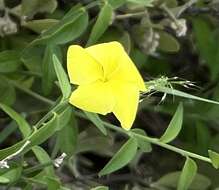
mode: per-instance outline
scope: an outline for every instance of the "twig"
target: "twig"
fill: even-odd
[[[193,153],[176,147],[159,141],[159,139],[146,136],[135,133],[131,131],[127,131],[123,129],[122,128],[117,126],[103,121],[102,123],[108,128],[118,132],[127,136],[135,136],[150,143],[154,144],[159,146],[177,153],[185,157],[190,157],[201,160],[205,162],[211,163],[212,165],[212,162],[210,158]],[[88,119],[84,114],[77,112],[76,111],[76,115],[84,119]]]
[[[183,5],[181,7],[177,13],[176,12],[176,17],[179,17],[184,11],[190,7],[195,3],[198,1],[196,0],[191,0],[189,1]]]

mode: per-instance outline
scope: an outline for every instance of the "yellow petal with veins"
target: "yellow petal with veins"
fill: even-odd
[[[93,57],[102,65],[104,72],[104,74],[105,78],[108,78],[118,67],[120,63],[118,61],[123,53],[124,53],[124,50],[122,46],[119,42],[113,41],[115,42],[104,43],[91,46],[85,49],[89,54]]]
[[[103,78],[103,70],[100,64],[81,47],[77,45],[73,45],[69,47],[67,54],[67,66],[68,74],[70,78],[70,82],[74,84],[80,85],[84,84],[88,84],[93,82],[99,79]]]
[[[113,112],[117,119],[120,121],[122,128],[129,130],[131,127],[135,119],[138,106],[139,98],[139,91],[138,87],[134,83],[130,83],[126,82],[126,83],[119,81],[111,81],[109,82],[114,94],[116,103],[113,109]]]
[[[115,101],[114,96],[111,90],[107,84],[100,81],[99,81],[86,85],[80,85],[72,94],[69,101],[71,104],[81,109],[91,112],[99,113],[104,115],[112,111],[115,104]]]

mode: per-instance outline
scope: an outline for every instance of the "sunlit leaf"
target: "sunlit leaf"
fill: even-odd
[[[129,163],[134,157],[136,153],[138,145],[137,142],[138,141],[134,138],[130,138],[119,150],[107,164],[99,173],[99,176],[102,176],[113,172],[123,167]]]
[[[212,164],[217,170],[219,167],[219,154],[211,150],[208,151],[209,155],[209,156],[212,162]]]
[[[160,139],[160,141],[165,142],[163,143],[167,143],[175,139],[176,137],[179,133],[182,127],[183,119],[183,105],[184,104],[180,103],[173,117],[170,122],[168,127],[165,132]]]
[[[196,175],[197,171],[197,166],[195,162],[191,158],[187,157],[187,158],[182,171],[178,182],[177,189],[178,190],[187,190],[190,186],[192,182]]]

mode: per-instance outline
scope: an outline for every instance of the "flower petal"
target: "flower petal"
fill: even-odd
[[[145,91],[147,90],[145,86],[144,81],[141,76],[135,65],[130,58],[126,53],[125,50],[122,55],[121,55],[119,60],[120,64],[119,68],[113,74],[111,77],[112,80],[116,80],[121,81],[131,82],[135,83],[140,91]]]
[[[132,61],[126,52],[123,47],[119,42],[113,41],[114,42],[104,43],[100,44],[89,47],[85,49],[88,53],[94,57],[103,67],[104,73],[104,77],[108,79],[108,80],[112,78],[116,80],[128,81],[129,82],[134,82],[138,85],[139,89],[139,90],[144,91],[146,90],[144,82],[134,63]]]
[[[110,85],[113,91],[115,97],[116,103],[113,109],[113,112],[114,114],[120,122],[122,127],[127,130],[129,130],[131,127],[135,119],[138,105],[139,99],[139,90],[137,86],[133,83],[131,83],[125,82],[127,83],[116,81],[110,81]]]
[[[79,108],[90,112],[93,112],[105,115],[106,114],[112,111],[115,104],[115,100],[113,94],[111,90],[107,84],[100,81],[99,81],[86,85],[82,85],[77,88],[72,94],[69,101],[70,103]]]
[[[120,63],[118,60],[120,57],[122,53],[123,55],[124,50],[122,46],[119,42],[114,41],[112,42],[99,44],[91,46],[85,49],[89,54],[93,57],[102,65],[104,72],[104,76],[106,77],[112,73],[116,70]]]
[[[77,45],[73,45],[69,47],[67,55],[67,66],[68,74],[70,78],[70,82],[74,84],[80,85],[83,84],[88,84],[93,82],[103,77],[103,70],[100,64],[91,56],[81,47]]]

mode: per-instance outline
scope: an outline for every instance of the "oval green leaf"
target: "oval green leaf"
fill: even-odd
[[[99,176],[102,176],[113,172],[123,167],[129,163],[134,157],[136,153],[138,145],[137,142],[138,141],[134,138],[130,138],[111,159],[103,169],[99,172]]]
[[[167,143],[171,141],[176,138],[176,137],[179,133],[182,127],[183,119],[183,105],[181,102],[178,106],[178,107],[172,119],[171,120],[169,125],[167,129],[160,139],[158,139],[162,142]]]
[[[196,175],[197,171],[197,166],[195,162],[191,158],[187,157],[187,158],[182,171],[180,177],[179,182],[178,180],[177,190],[188,190],[188,189],[190,186],[192,182]]]
[[[159,49],[165,52],[169,52],[171,53],[178,52],[180,48],[180,45],[176,38],[169,34],[163,31],[159,31],[160,38],[159,41]]]

